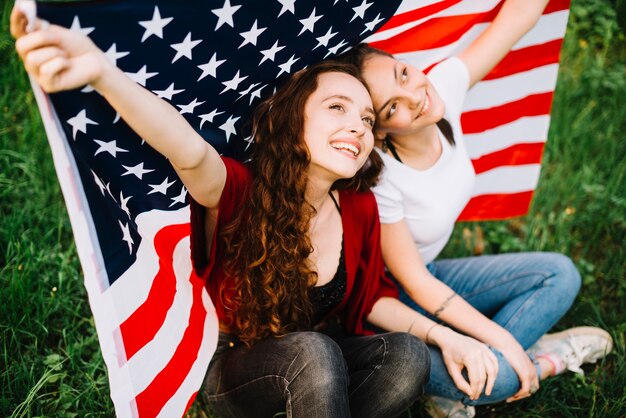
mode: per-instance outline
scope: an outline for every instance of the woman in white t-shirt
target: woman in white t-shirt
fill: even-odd
[[[495,20],[482,35],[457,56],[439,63],[426,76],[419,70],[395,59],[386,53],[361,44],[343,57],[359,67],[371,93],[377,117],[375,132],[379,152],[386,165],[380,184],[375,188],[382,226],[382,251],[388,270],[403,287],[403,299],[408,305],[438,321],[427,331],[426,340],[431,351],[431,376],[426,391],[431,396],[426,406],[432,416],[445,416],[452,413],[471,416],[474,409],[470,406],[528,397],[538,389],[540,380],[568,369],[579,370],[582,363],[596,361],[612,349],[610,334],[597,328],[579,327],[556,334],[543,336],[569,309],[580,287],[580,276],[569,257],[553,253],[520,253],[447,260],[436,259],[450,237],[455,221],[470,198],[475,174],[466,150],[460,125],[460,115],[466,92],[492,69],[521,37],[536,23],[546,5],[546,0],[506,0]],[[462,356],[449,347],[463,345]],[[418,324],[422,316],[415,316]]]

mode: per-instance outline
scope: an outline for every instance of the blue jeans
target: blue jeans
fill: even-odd
[[[429,354],[425,344],[415,337],[405,333],[391,333],[369,336],[346,336],[342,333],[330,336],[319,332],[294,332],[279,338],[270,337],[257,342],[250,348],[222,333],[214,356],[210,364],[202,393],[203,398],[219,417],[270,417],[285,411],[287,417],[395,417],[411,406],[422,393],[429,374]]]
[[[479,311],[510,332],[526,350],[551,328],[569,309],[579,290],[581,282],[580,276],[571,260],[567,257],[556,253],[535,252],[531,253],[516,253],[432,261],[427,267],[434,276],[446,284]],[[458,390],[448,373],[439,349],[429,345],[431,357],[431,374],[426,393],[460,401],[469,405],[489,404],[504,400],[517,392],[520,386],[518,376],[500,352],[492,349],[499,362],[499,371],[491,396],[482,395],[478,400],[472,401],[462,392]],[[400,300],[416,310],[432,318],[401,289]]]

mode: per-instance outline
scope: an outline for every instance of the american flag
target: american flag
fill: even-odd
[[[46,95],[33,83],[71,221],[109,380],[116,414],[121,417],[183,416],[197,394],[216,344],[217,319],[204,285],[192,271],[189,247],[189,212],[185,189],[166,160],[135,135],[96,91],[88,86],[75,91]],[[254,106],[290,74],[310,64],[342,52],[365,40],[425,70],[464,47],[481,32],[500,8],[500,0],[389,1],[345,0],[269,0],[257,3],[238,0],[128,1],[38,3],[38,15],[52,22],[87,34],[128,76],[174,106],[203,137],[225,155],[246,160],[254,144],[249,134],[249,117]],[[560,47],[568,15],[568,1],[552,0],[536,28],[523,38],[505,60],[469,93],[462,122],[468,148],[478,175],[474,197],[460,217],[467,219],[500,218],[524,214],[537,183],[543,146],[546,139]]]

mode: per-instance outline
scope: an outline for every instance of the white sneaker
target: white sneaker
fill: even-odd
[[[559,368],[555,363],[557,375],[566,369],[583,375],[584,373],[580,366],[585,363],[594,363],[611,352],[613,346],[613,342],[610,334],[601,328],[593,327],[575,327],[564,331],[551,334],[546,334],[539,339],[536,343],[527,350],[527,352],[536,356],[544,356],[548,358],[557,360],[562,363]]]
[[[475,416],[475,408],[472,406],[465,406],[462,402],[435,396],[428,396],[425,400],[425,411],[433,418],[471,418]]]

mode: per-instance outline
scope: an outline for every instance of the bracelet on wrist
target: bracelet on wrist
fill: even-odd
[[[433,329],[442,324],[436,323],[435,323],[428,329],[425,336],[425,340],[426,344],[430,344],[429,338],[430,334]]]

